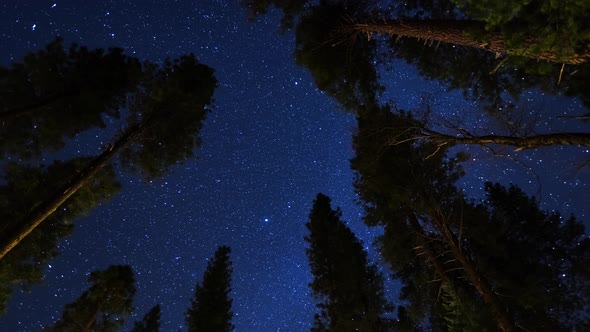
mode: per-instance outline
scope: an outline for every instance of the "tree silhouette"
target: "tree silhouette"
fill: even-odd
[[[36,229],[13,250],[0,261],[0,313],[4,313],[6,303],[14,288],[19,286],[25,288],[42,281],[45,264],[59,254],[57,247],[58,241],[72,232],[73,226],[72,221],[85,214],[101,202],[109,199],[120,190],[120,185],[117,180],[112,166],[107,165],[101,173],[62,204],[61,208],[48,218],[45,223]],[[65,162],[55,162],[47,167],[37,167],[20,165],[15,163],[7,163],[0,188],[0,238],[4,240],[4,236],[10,233],[26,217],[30,210],[51,196],[53,188],[63,185],[69,175],[88,163],[91,158],[79,158]]]
[[[480,49],[496,54],[506,54],[529,57],[538,60],[575,64],[587,62],[590,58],[590,25],[585,21],[590,9],[590,5],[584,2],[574,2],[559,6],[549,5],[540,1],[531,1],[525,4],[517,2],[506,4],[491,6],[489,1],[479,2],[471,0],[453,0],[452,2],[460,5],[463,17],[441,20],[431,18],[438,13],[447,16],[456,9],[447,1],[421,1],[419,5],[411,1],[409,8],[416,18],[389,19],[382,14],[391,14],[389,10],[381,10],[382,15],[369,17],[364,19],[354,15],[354,10],[348,12],[348,25],[341,20],[345,30],[361,32],[365,34],[382,33],[421,40],[440,42]],[[321,0],[318,5],[308,5],[309,1],[304,1],[266,0],[258,3],[251,1],[242,1],[243,5],[248,8],[250,17],[265,13],[271,4],[283,11],[283,29],[292,26],[296,17],[304,12],[306,7],[317,8],[336,5],[347,9],[360,7],[355,3],[343,0]],[[430,19],[424,18],[425,15],[416,15],[418,11],[422,12],[431,11]],[[364,2],[359,6],[375,7],[375,2]],[[560,26],[559,21],[568,18],[566,23]],[[471,16],[476,19],[465,19],[465,16]],[[392,11],[400,17],[400,12]],[[325,12],[327,20],[330,13]]]
[[[123,325],[126,318],[132,311],[132,303],[135,292],[135,283],[133,273],[131,267],[124,265],[113,265],[105,270],[93,271],[87,280],[93,285],[79,297],[76,301],[66,305],[61,318],[51,327],[43,330],[49,332],[68,331],[81,331],[85,332],[92,331],[116,331]]]
[[[444,318],[431,323],[445,329],[464,330],[496,330],[495,323],[503,330],[512,330],[518,325],[530,330],[537,330],[544,326],[554,330],[569,330],[583,325],[586,318],[579,316],[579,308],[585,308],[590,299],[588,289],[590,280],[584,267],[590,248],[581,223],[572,218],[564,222],[558,214],[547,214],[517,188],[506,190],[503,186],[487,184],[488,199],[479,203],[468,202],[454,184],[463,172],[457,164],[463,156],[451,157],[446,155],[448,147],[412,140],[412,119],[410,115],[383,108],[369,111],[359,118],[359,132],[355,138],[356,157],[350,162],[357,175],[354,185],[366,209],[365,222],[369,225],[383,225],[386,231],[379,241],[382,254],[405,285],[402,298],[411,301],[408,313],[416,322],[427,316]],[[393,129],[401,144],[389,145],[392,134]]]
[[[464,247],[468,249],[482,271],[494,281],[495,291],[499,294],[511,294],[502,298],[519,325],[529,330],[584,330],[583,325],[590,323],[590,316],[580,313],[588,307],[590,300],[590,239],[586,236],[583,224],[574,217],[564,218],[556,211],[544,212],[533,197],[529,197],[520,189],[514,186],[506,187],[497,184],[485,183],[486,199],[477,205],[466,205],[463,225]]]
[[[347,226],[340,219],[341,213],[339,209],[332,210],[329,197],[319,193],[315,200],[306,226],[310,233],[305,239],[309,244],[307,253],[314,278],[310,286],[314,297],[321,301],[318,305],[320,313],[315,315],[313,331],[382,331],[385,321],[381,318],[384,313],[393,309],[384,297],[383,278],[376,265],[368,264],[367,254],[361,243]]]
[[[161,309],[159,304],[152,307],[148,313],[146,313],[141,321],[136,321],[133,328],[130,332],[158,332],[160,329],[160,321]]]
[[[328,3],[322,2],[322,5],[312,7],[301,15],[299,22],[296,27],[296,45],[295,56],[296,62],[309,70],[318,88],[336,99],[345,110],[354,111],[357,105],[373,104],[382,88],[378,81],[378,77],[374,62],[378,56],[375,42],[364,38],[351,39],[343,28],[344,18],[353,15],[357,17],[366,17],[367,13],[366,4],[359,2],[354,2],[344,6],[342,2]]]
[[[537,32],[539,25],[517,24],[513,22],[541,22],[545,30],[547,16],[563,15],[559,9],[550,13],[533,10],[518,10],[514,20],[486,31],[486,18],[474,13],[471,21],[466,20],[466,15],[450,1],[406,1],[400,4],[380,1],[356,2],[335,0],[316,3],[301,0],[296,7],[289,1],[262,1],[252,5],[250,1],[244,1],[251,15],[264,13],[271,4],[283,10],[285,17],[294,22],[297,42],[296,58],[298,63],[309,69],[318,87],[332,96],[346,109],[354,111],[356,106],[366,104],[383,89],[378,81],[375,69],[370,67],[380,63],[386,69],[395,69],[394,59],[401,59],[416,66],[421,76],[441,81],[450,89],[461,89],[466,97],[477,101],[492,114],[507,112],[517,103],[520,95],[525,89],[537,87],[553,94],[561,92],[581,98],[586,105],[590,105],[587,96],[589,64],[562,66],[562,55],[577,63],[588,60],[588,28],[582,15],[571,16],[576,28],[570,32],[559,30],[565,40],[574,35],[580,47],[558,43],[551,46],[542,37],[547,34]],[[376,32],[385,32],[398,33],[391,38],[373,38]],[[540,57],[559,60],[559,64],[536,60]],[[566,11],[576,11],[578,5],[568,2]],[[584,3],[582,13],[590,7]],[[538,39],[521,37],[532,35]],[[507,49],[496,48],[500,44]],[[529,55],[535,58],[528,58],[520,55]],[[577,60],[575,54],[582,54]],[[507,6],[518,6],[511,3]]]
[[[447,260],[458,264],[450,268],[463,270],[465,275],[495,316],[499,327],[505,331],[514,329],[513,320],[508,315],[506,308],[491,288],[488,278],[481,273],[461,245],[460,238],[452,228],[454,220],[450,219],[443,207],[456,207],[461,197],[453,182],[461,175],[461,171],[457,166],[457,160],[451,158],[446,162],[444,155],[434,153],[441,148],[427,144],[413,144],[409,143],[390,146],[382,150],[386,146],[383,133],[385,129],[393,123],[405,120],[404,116],[396,116],[387,108],[379,108],[359,116],[359,133],[355,138],[357,157],[351,161],[353,169],[364,176],[357,179],[355,186],[364,202],[380,202],[368,204],[366,221],[369,225],[384,224],[387,233],[392,234],[412,234],[426,240],[436,237],[439,250],[428,249],[421,257],[426,260],[429,256],[428,251],[432,250],[435,258],[442,253],[449,254]],[[387,219],[381,219],[381,214],[371,214],[381,204],[387,205]],[[400,132],[400,139],[407,138],[411,133]],[[412,248],[423,248],[419,240]],[[408,260],[409,253],[405,251],[404,255]],[[369,184],[363,181],[370,178]]]
[[[194,298],[192,300],[191,305],[186,314],[186,321],[189,332],[228,332],[234,330],[234,325],[230,322],[233,315],[231,311],[232,299],[228,296],[231,291],[231,284],[232,264],[229,256],[230,252],[230,248],[226,246],[220,246],[215,253],[213,260],[208,263],[207,268],[204,274],[202,283],[196,285]]]
[[[0,67],[0,151],[0,155],[11,154],[24,158],[36,157],[44,150],[56,150],[64,147],[64,140],[88,129],[105,127],[104,116],[119,117],[119,109],[125,105],[126,95],[135,90],[142,76],[142,66],[137,59],[124,55],[122,49],[112,48],[107,51],[100,49],[91,50],[73,44],[68,51],[64,48],[62,39],[58,38],[40,51],[28,54],[20,61],[7,68]]]
[[[139,171],[147,178],[160,176],[169,167],[193,156],[194,149],[200,145],[199,132],[212,100],[212,95],[217,83],[210,67],[199,63],[192,54],[173,61],[166,61],[162,68],[154,66],[148,67],[149,78],[142,82],[142,88],[131,98],[129,126],[118,138],[99,155],[78,172],[52,196],[31,211],[28,217],[3,238],[0,248],[0,259],[13,248],[33,230],[55,211],[72,195],[87,184],[106,165],[119,153],[122,153],[123,160],[131,169]]]

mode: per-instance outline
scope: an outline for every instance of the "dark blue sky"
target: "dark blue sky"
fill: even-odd
[[[195,159],[177,166],[162,178],[149,183],[136,176],[121,172],[122,192],[77,222],[75,233],[60,245],[62,255],[47,266],[46,282],[26,293],[17,292],[0,324],[1,331],[34,331],[52,323],[61,315],[63,305],[76,299],[87,286],[85,280],[90,272],[114,264],[131,264],[136,274],[138,292],[135,298],[136,315],[140,317],[156,303],[162,304],[162,331],[176,331],[184,325],[183,316],[191,298],[196,281],[201,278],[208,259],[219,245],[231,245],[234,265],[233,284],[233,321],[237,331],[304,331],[310,326],[315,308],[306,285],[311,279],[305,253],[305,223],[315,195],[322,192],[332,197],[334,205],[343,208],[343,217],[372,252],[369,245],[378,230],[368,230],[361,222],[361,210],[356,204],[348,161],[353,155],[351,137],[357,127],[354,117],[339,110],[331,99],[316,89],[310,75],[293,61],[294,39],[292,33],[278,34],[279,13],[273,12],[250,24],[237,1],[61,1],[5,0],[0,7],[1,63],[5,65],[20,58],[25,52],[40,49],[57,35],[64,37],[67,44],[74,42],[91,47],[122,46],[128,54],[154,62],[192,52],[203,62],[214,68],[219,84],[215,94],[215,106],[201,131],[203,143]],[[541,178],[541,182],[524,166],[506,158],[493,156],[477,147],[471,147],[472,159],[466,166],[468,173],[462,183],[469,194],[480,195],[484,181],[516,182],[532,194],[540,193],[544,206],[550,209],[560,208],[565,215],[574,212],[582,218],[590,216],[589,170],[576,171],[575,164],[590,156],[588,148],[547,148],[518,154],[518,158]],[[483,130],[490,124],[474,104],[462,100],[460,93],[447,93],[445,87],[418,77],[414,68],[398,63],[392,72],[381,74],[387,89],[384,98],[395,100],[401,108],[417,107],[420,97],[427,93],[436,97],[438,111],[450,118],[463,111],[471,115],[467,120]],[[578,101],[546,95],[533,91],[524,98],[528,106],[545,115],[538,130],[562,129],[568,124],[553,117],[558,114],[584,113]],[[67,154],[96,155],[111,133],[92,132],[84,134],[68,144]],[[590,125],[576,124],[575,130],[588,131]],[[113,122],[111,130],[122,128],[125,124]]]

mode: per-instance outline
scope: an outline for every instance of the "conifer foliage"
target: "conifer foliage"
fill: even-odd
[[[204,274],[202,283],[197,283],[193,300],[186,314],[186,321],[189,332],[229,332],[234,330],[234,326],[231,322],[233,314],[231,310],[232,300],[229,296],[231,289],[231,284],[232,264],[230,260],[230,247],[226,246],[220,246],[215,253],[212,261],[210,261]]]
[[[46,332],[59,332],[80,331],[84,332],[95,331],[107,332],[108,331],[117,331],[123,326],[125,319],[133,310],[132,305],[133,297],[136,291],[135,286],[134,274],[130,266],[126,265],[112,265],[106,269],[92,272],[87,280],[93,285],[86,291],[74,302],[66,305],[61,318],[51,327],[45,329]]]
[[[314,324],[312,331],[382,331],[384,322],[381,316],[387,311],[393,310],[385,299],[383,285],[383,278],[376,265],[369,264],[366,252],[361,243],[341,219],[341,210],[332,210],[330,198],[320,193],[316,198],[306,226],[310,233],[305,239],[309,244],[307,253],[314,278],[310,286],[314,297],[321,301],[318,305],[320,313],[315,315]]]
[[[159,304],[158,304],[151,308],[149,312],[145,314],[142,320],[134,323],[134,327],[130,332],[158,332],[160,329],[160,323],[161,309]]]

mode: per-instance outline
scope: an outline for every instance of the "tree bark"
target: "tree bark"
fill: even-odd
[[[449,227],[443,215],[439,210],[433,218],[433,224],[438,228],[454,256],[460,263],[463,269],[471,282],[482,298],[484,302],[490,306],[495,317],[498,323],[499,328],[504,332],[513,331],[515,327],[512,319],[508,314],[507,308],[501,302],[494,292],[488,280],[477,268],[474,262],[464,252],[459,241]]]
[[[529,57],[538,60],[576,65],[584,63],[590,60],[590,45],[585,46],[583,53],[577,53],[564,58],[554,51],[534,52],[529,49],[528,45],[523,45],[522,49],[516,50],[508,49],[501,33],[485,31],[483,23],[478,21],[460,20],[385,20],[385,21],[374,23],[359,23],[353,24],[351,28],[356,31],[368,34],[374,33],[381,34],[386,34],[440,42],[480,49],[500,55],[506,54]],[[479,41],[474,38],[467,35],[467,31],[479,31],[486,36],[486,42]],[[532,44],[532,39],[528,44]]]
[[[510,136],[490,135],[467,137],[458,137],[430,131],[427,131],[426,139],[434,142],[462,144],[495,144],[515,146],[517,151],[534,148],[557,145],[574,145],[590,147],[590,134],[586,133],[559,133],[520,137]]]
[[[128,128],[119,139],[91,162],[79,173],[75,176],[49,199],[33,210],[25,220],[2,237],[2,241],[0,244],[0,260],[57,209],[69,198],[73,195],[97,174],[106,164],[111,159],[124,147],[128,144],[135,135],[141,131],[143,127],[143,122]]]
[[[469,280],[480,295],[484,302],[489,305],[495,317],[499,327],[502,331],[507,332],[514,330],[513,318],[509,317],[506,307],[501,302],[493,291],[488,281],[479,271],[471,260],[463,251],[460,244],[444,220],[442,215],[436,215],[432,222],[433,226],[442,234],[442,238],[450,249],[456,260],[460,263],[461,267],[466,273]],[[410,221],[419,236],[424,236],[422,227],[419,223],[415,214],[411,211],[409,214]],[[451,282],[445,274],[442,265],[439,265],[435,257],[433,260],[434,266],[443,281],[452,286]],[[426,255],[436,256],[432,253]]]

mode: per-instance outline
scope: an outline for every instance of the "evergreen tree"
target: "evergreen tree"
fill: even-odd
[[[72,195],[82,188],[108,164],[118,153],[122,154],[123,160],[131,169],[139,171],[147,178],[158,177],[169,167],[193,156],[194,149],[200,145],[199,132],[212,100],[212,95],[216,86],[216,81],[211,68],[198,62],[192,54],[173,61],[166,61],[162,68],[151,66],[149,78],[142,82],[142,88],[131,98],[129,126],[111,145],[79,171],[70,176],[70,180],[44,202],[31,211],[28,217],[2,239],[0,246],[0,259],[4,256],[66,201]]]
[[[384,326],[383,313],[393,310],[385,298],[383,286],[383,277],[375,265],[369,265],[366,252],[363,248],[361,243],[347,226],[340,219],[341,213],[339,209],[333,211],[330,204],[330,198],[322,194],[318,194],[316,198],[306,226],[310,233],[305,239],[309,244],[307,251],[312,273],[314,277],[310,287],[315,298],[321,301],[318,305],[321,313],[315,315],[313,331],[382,331]]]
[[[590,25],[585,21],[590,11],[590,5],[583,1],[576,1],[559,6],[541,1],[519,1],[497,6],[490,6],[491,0],[480,2],[469,0],[452,0],[463,8],[463,17],[443,20],[429,19],[390,19],[374,16],[364,19],[354,15],[354,10],[348,12],[348,25],[344,20],[340,19],[341,29],[360,32],[365,34],[382,33],[421,40],[434,41],[480,49],[497,54],[508,54],[529,57],[534,59],[561,63],[578,64],[586,62],[590,59]],[[309,6],[314,10],[321,7],[338,5],[344,8],[359,8],[358,3],[344,0],[322,0],[316,5],[307,6],[308,1],[302,1],[296,5],[291,1],[278,0],[274,1],[267,0],[255,5],[250,1],[243,2],[252,15],[265,13],[271,3],[283,11],[287,27]],[[448,1],[423,1],[419,7],[412,3],[413,7],[419,9],[413,11],[415,17],[417,11],[431,11],[430,17],[439,12],[441,7],[447,8],[443,15],[455,11]],[[558,22],[567,16],[568,22],[559,27]],[[374,2],[366,2],[360,5],[366,7],[372,6]],[[465,19],[465,14],[474,16],[473,20]],[[331,13],[325,11],[327,21]],[[383,14],[391,14],[387,9]],[[342,17],[342,13],[333,13]],[[547,25],[548,21],[556,24]]]
[[[233,314],[231,311],[232,301],[228,294],[231,292],[231,284],[232,264],[230,260],[230,248],[226,246],[220,246],[215,253],[213,260],[208,263],[207,268],[204,274],[202,283],[197,283],[194,297],[186,314],[186,321],[189,332],[229,332],[234,330],[234,326],[231,322]]]
[[[482,271],[493,280],[496,292],[505,295],[503,300],[519,324],[528,330],[539,330],[568,331],[584,329],[584,324],[590,323],[590,316],[583,313],[590,303],[590,239],[585,235],[584,225],[573,216],[564,219],[557,211],[546,212],[541,209],[535,199],[527,195],[520,189],[514,186],[506,187],[499,184],[485,183],[486,199],[477,205],[466,206],[463,227],[465,245]]]
[[[134,277],[131,267],[124,265],[113,265],[105,270],[101,270],[92,272],[87,280],[93,285],[86,291],[74,302],[66,305],[61,318],[51,327],[46,328],[44,331],[51,332],[81,331],[85,332],[94,331],[99,331],[103,332],[119,330],[123,325],[125,320],[132,311],[132,305],[133,297],[136,291]]]
[[[31,285],[41,283],[47,262],[56,257],[59,253],[57,245],[60,239],[70,234],[73,229],[72,221],[85,214],[97,205],[109,199],[120,190],[120,185],[117,180],[112,166],[107,165],[101,173],[73,195],[41,225],[0,261],[0,313],[4,313],[6,303],[15,287],[22,287],[26,289]],[[25,166],[14,163],[6,163],[2,183],[0,187],[0,239],[4,240],[4,236],[19,226],[20,222],[26,217],[30,210],[50,197],[53,189],[63,185],[70,174],[87,164],[90,158],[79,158],[64,162],[55,162],[47,167],[39,167]]]
[[[524,57],[517,54],[550,59],[559,58],[573,49],[565,46],[536,49],[530,40],[528,49],[522,42],[506,40],[501,29],[486,31],[482,20],[467,22],[464,14],[450,1],[407,1],[398,4],[383,1],[369,2],[356,2],[335,0],[315,2],[301,1],[295,6],[289,1],[263,1],[259,2],[243,1],[252,14],[265,13],[271,3],[283,11],[290,21],[297,22],[295,26],[297,45],[296,58],[298,63],[309,69],[318,87],[332,96],[346,109],[354,111],[356,106],[369,103],[374,95],[383,89],[378,81],[373,66],[380,64],[386,69],[395,69],[395,59],[402,59],[410,64],[415,65],[422,76],[441,81],[450,89],[461,89],[466,97],[477,101],[492,114],[505,114],[513,108],[524,90],[535,86],[551,93],[564,92],[583,99],[586,105],[590,103],[587,99],[588,64],[562,67],[562,63],[552,63]],[[522,13],[535,18],[544,23],[543,14],[533,11]],[[374,32],[385,32],[398,33],[390,38],[377,38]],[[545,34],[527,31],[524,23],[518,33],[541,36]],[[581,26],[586,22],[576,15],[574,21]],[[511,45],[505,50],[492,48],[507,43]],[[587,60],[587,56],[570,60],[576,63]],[[580,31],[576,36],[585,36]],[[521,18],[525,21],[531,18]]]
[[[383,225],[386,231],[379,241],[383,256],[404,284],[402,298],[410,301],[408,316],[418,322],[429,316],[431,326],[446,330],[496,330],[495,323],[504,330],[509,330],[518,325],[530,330],[569,330],[582,327],[588,320],[579,310],[588,306],[590,278],[586,266],[590,251],[590,241],[585,237],[583,226],[573,218],[564,221],[557,213],[549,214],[541,211],[535,201],[516,188],[506,189],[499,185],[487,184],[488,199],[478,203],[469,202],[454,185],[462,172],[457,163],[462,158],[450,158],[445,155],[448,147],[412,140],[412,130],[417,130],[410,115],[403,113],[394,113],[387,109],[379,109],[359,117],[359,132],[355,138],[356,155],[351,164],[357,175],[355,186],[365,206],[365,222],[370,225]],[[392,136],[397,138],[400,144],[389,145]]]
[[[134,323],[134,326],[131,332],[158,332],[160,329],[160,320],[161,310],[159,304],[150,309],[150,311],[144,315],[143,319]]]
[[[426,143],[417,143],[407,138],[412,137],[412,127],[402,125],[403,129],[391,132],[391,126],[412,120],[405,114],[394,114],[387,108],[366,110],[359,118],[359,132],[355,138],[356,157],[352,161],[352,166],[358,175],[354,185],[365,205],[366,212],[365,221],[368,225],[384,225],[386,234],[380,239],[384,257],[400,273],[409,291],[413,288],[433,293],[427,285],[432,279],[432,270],[441,283],[440,288],[448,293],[448,299],[458,301],[465,294],[467,299],[474,290],[479,296],[467,308],[481,307],[478,301],[485,303],[484,312],[493,313],[500,328],[504,330],[513,330],[513,324],[504,305],[492,290],[487,277],[481,273],[461,244],[454,227],[460,223],[449,216],[453,210],[457,212],[463,197],[453,184],[463,173],[457,164],[457,159],[444,157],[445,148]],[[474,320],[476,326],[481,325],[480,320],[465,312],[459,317],[465,325]],[[387,146],[391,134],[406,143]],[[468,288],[462,288],[464,283],[459,277],[468,280]],[[415,265],[416,258],[422,261]],[[449,270],[456,273],[448,275]]]
[[[310,71],[318,88],[336,99],[345,110],[354,111],[358,105],[374,104],[378,95],[383,89],[379,83],[375,63],[378,57],[375,42],[364,38],[352,38],[342,28],[344,18],[349,16],[364,17],[368,15],[366,5],[361,2],[354,2],[345,6],[340,2],[333,3],[329,2],[319,6],[315,6],[304,12],[296,27],[296,45],[295,56],[296,62]]]
[[[138,59],[126,56],[120,48],[112,48],[107,51],[100,49],[91,50],[73,44],[67,51],[64,47],[62,39],[58,38],[41,51],[27,54],[21,61],[13,64],[9,68],[0,67],[0,140],[0,157],[5,154],[13,154],[23,158],[37,157],[43,150],[56,150],[64,147],[64,140],[88,129],[105,127],[104,116],[118,117],[120,108],[125,105],[126,95],[136,89],[142,74],[142,66]]]

